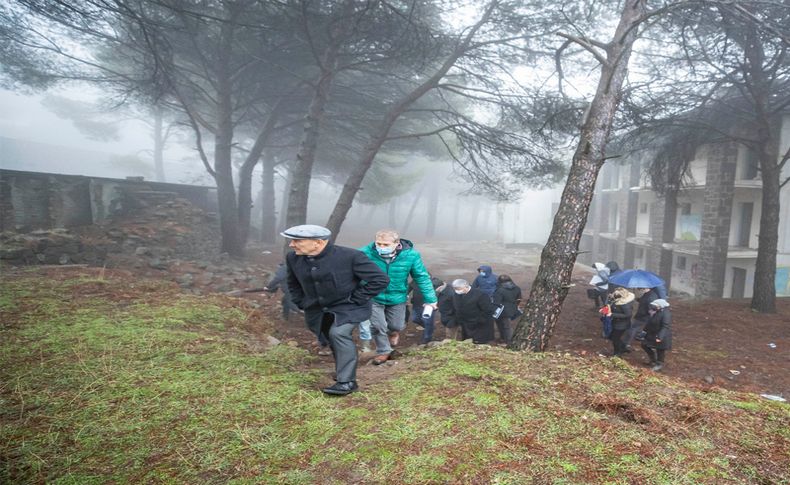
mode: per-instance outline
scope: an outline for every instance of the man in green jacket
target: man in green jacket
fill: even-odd
[[[376,232],[374,242],[360,249],[364,253],[389,276],[390,282],[386,289],[373,299],[373,306],[370,320],[372,335],[376,345],[376,356],[373,360],[373,365],[379,365],[387,361],[392,351],[392,346],[397,345],[400,332],[406,327],[405,316],[409,288],[408,281],[410,275],[423,295],[425,303],[423,309],[412,309],[416,311],[431,312],[437,308],[437,299],[429,274],[422,261],[420,254],[414,249],[411,241],[400,238],[396,231],[387,229]]]

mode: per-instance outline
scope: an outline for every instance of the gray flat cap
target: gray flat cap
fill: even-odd
[[[316,225],[306,224],[304,225],[299,225],[291,227],[280,233],[284,237],[290,239],[329,239],[331,235],[331,231],[324,227]]]

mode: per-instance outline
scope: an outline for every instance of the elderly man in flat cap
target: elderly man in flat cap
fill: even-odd
[[[358,389],[356,379],[357,353],[352,333],[358,323],[371,317],[371,299],[385,289],[389,283],[389,277],[361,251],[332,244],[329,240],[331,233],[327,228],[314,225],[298,225],[286,230],[280,234],[289,240],[289,247],[294,251],[287,254],[286,259],[288,287],[294,304],[304,310],[307,327],[317,335],[322,335],[329,340],[335,360],[337,383],[321,390],[326,394],[337,395],[346,395]]]

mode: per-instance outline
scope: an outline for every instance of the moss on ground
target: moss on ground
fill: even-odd
[[[363,391],[344,398],[325,397],[317,389],[323,377],[306,351],[283,345],[262,353],[249,343],[250,310],[222,297],[195,298],[165,283],[119,278],[101,279],[27,272],[5,277],[0,287],[0,383],[0,483],[332,483],[659,484],[790,483],[790,406],[724,390],[699,391],[677,381],[632,368],[615,359],[581,359],[562,354],[525,354],[458,343],[411,353],[399,372],[380,382],[362,382]]]

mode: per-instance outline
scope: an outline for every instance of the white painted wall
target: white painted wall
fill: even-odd
[[[675,253],[673,256],[672,275],[671,280],[671,290],[683,292],[693,295],[695,294],[694,282],[696,275],[696,267],[698,263],[698,257],[692,255]],[[685,269],[678,269],[678,257],[686,257],[686,265]]]

